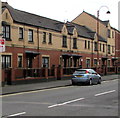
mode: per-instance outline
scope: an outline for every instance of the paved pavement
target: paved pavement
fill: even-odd
[[[30,84],[16,85],[6,85],[3,87],[2,88],[2,93],[3,95],[6,94],[16,93],[21,92],[31,91],[34,90],[32,91],[37,90],[46,89],[58,87],[67,86],[71,85],[71,83],[70,79],[66,80],[59,80],[47,82],[45,82]],[[118,79],[119,77],[119,75],[106,75],[108,76],[103,76],[102,79],[102,81],[106,81],[114,79]]]

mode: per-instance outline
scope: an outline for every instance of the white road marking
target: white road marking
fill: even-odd
[[[117,91],[115,90],[110,90],[112,91],[103,92],[103,93],[96,94],[93,96],[98,96],[103,95]]]
[[[22,113],[18,113],[6,116],[9,117],[19,116],[25,114],[26,114],[26,112],[20,112]]]
[[[54,107],[59,106],[59,104],[55,104],[47,107],[50,108]]]
[[[51,105],[52,106],[48,106],[48,108],[57,107],[55,106],[60,106],[74,102],[79,101],[84,99],[86,98],[78,98],[80,99],[71,100],[63,103]]]
[[[115,80],[110,80],[102,81],[102,83],[105,83],[113,81],[118,81],[120,79],[113,79]]]

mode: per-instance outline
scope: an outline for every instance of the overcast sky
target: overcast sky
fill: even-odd
[[[75,18],[80,14],[84,11],[83,10],[93,15],[97,16],[97,12],[100,8],[100,18],[102,20],[110,20],[110,22],[111,26],[117,29],[118,29],[118,4],[119,0],[2,0],[3,2],[7,2],[13,7],[20,10],[25,11],[36,14],[42,16],[46,17],[60,21],[64,22],[65,21],[71,21]],[[106,14],[106,13],[108,9],[106,7],[102,7],[101,9],[101,6],[107,6],[109,9],[111,13],[110,15]]]

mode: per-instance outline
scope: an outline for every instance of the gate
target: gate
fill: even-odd
[[[5,84],[10,85],[12,84],[12,81],[11,78],[12,80],[11,75],[11,69],[5,69]]]

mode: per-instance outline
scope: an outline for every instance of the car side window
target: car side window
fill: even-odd
[[[93,70],[91,70],[92,72],[92,74],[96,74],[97,73]]]
[[[89,70],[89,73],[92,74],[92,70]]]

